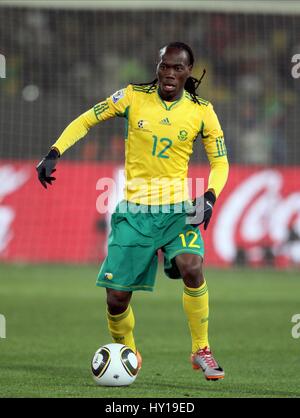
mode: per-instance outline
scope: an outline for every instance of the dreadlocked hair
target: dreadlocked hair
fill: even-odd
[[[202,80],[206,72],[204,68],[202,75],[199,80],[194,77],[188,77],[184,86],[184,89],[191,95],[193,102],[200,104],[197,95],[196,91],[201,83]],[[174,48],[186,51],[189,57],[189,65],[193,66],[194,62],[194,56],[191,48],[186,44],[182,42],[172,42],[164,47],[160,48],[161,56],[165,50],[169,48]],[[142,86],[145,85],[149,85],[148,93],[157,83],[159,79],[155,78],[152,82],[144,83],[137,84],[136,82],[132,84]]]
[[[206,72],[205,68],[199,80],[193,77],[189,77],[186,82],[184,87],[186,91],[188,91],[190,94],[192,98],[193,102],[200,104],[200,103],[198,100],[196,91],[201,83],[202,80]]]

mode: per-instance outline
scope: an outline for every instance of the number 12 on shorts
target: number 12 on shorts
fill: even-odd
[[[189,230],[191,231],[187,231],[184,235],[184,233],[179,234],[180,239],[181,237],[182,245],[183,247],[194,248],[200,248],[200,245],[196,244],[195,243],[198,237],[197,233],[195,231]]]

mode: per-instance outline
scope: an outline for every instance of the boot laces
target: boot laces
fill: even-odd
[[[212,353],[208,347],[206,347],[204,348],[199,350],[198,354],[202,357],[207,365],[211,368],[217,368],[218,366],[218,365],[212,354]]]

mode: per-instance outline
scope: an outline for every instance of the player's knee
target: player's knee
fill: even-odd
[[[180,267],[180,271],[184,282],[186,286],[191,287],[197,287],[201,286],[204,282],[204,279],[202,269],[202,260],[197,260],[197,262],[185,262],[181,263]]]
[[[127,308],[129,304],[131,296],[131,292],[127,292],[119,291],[111,289],[107,289],[107,301],[108,311],[113,315],[117,315],[125,311]]]

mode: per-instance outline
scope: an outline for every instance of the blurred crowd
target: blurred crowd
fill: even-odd
[[[7,79],[0,79],[1,158],[35,158],[46,152],[50,144],[54,142],[69,121],[115,91],[131,82],[145,82],[154,80],[158,48],[171,41],[179,40],[190,44],[195,54],[194,76],[200,78],[204,67],[207,72],[198,91],[200,96],[212,102],[222,124],[231,162],[246,164],[269,165],[277,164],[286,165],[300,164],[300,145],[296,128],[299,102],[300,80],[291,76],[292,56],[300,51],[300,16],[251,15],[172,11],[89,11],[21,9],[1,7],[0,12],[0,53],[5,55],[7,62]],[[114,120],[91,132],[89,139],[69,152],[66,158],[75,159],[116,161],[121,163],[124,157],[123,120]],[[202,150],[193,154],[193,161],[205,161]]]

